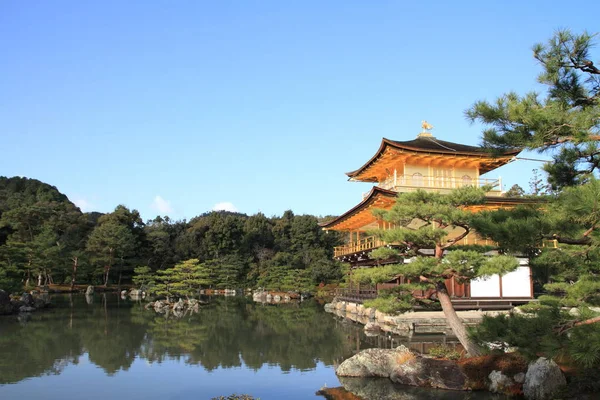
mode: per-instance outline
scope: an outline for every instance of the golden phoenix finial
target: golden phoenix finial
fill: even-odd
[[[429,131],[433,129],[433,126],[426,121],[424,119],[422,122],[422,128],[427,131]]]

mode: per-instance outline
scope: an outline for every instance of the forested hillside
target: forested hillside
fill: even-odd
[[[155,219],[144,222],[137,210],[120,205],[109,214],[83,213],[63,194],[54,187],[34,179],[0,177],[0,288],[15,292],[26,286],[57,284],[97,284],[108,285],[131,282],[134,267],[148,266],[153,272],[170,268],[180,262],[190,259],[198,259],[210,269],[210,286],[216,288],[263,287],[271,289],[301,289],[337,280],[341,277],[341,266],[332,260],[332,250],[341,240],[336,232],[323,232],[318,225],[318,218],[310,215],[296,215],[288,210],[280,217],[268,217],[260,213],[251,216],[223,211],[206,213],[186,221],[176,221],[158,215]]]

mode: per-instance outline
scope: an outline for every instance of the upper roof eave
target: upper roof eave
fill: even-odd
[[[351,179],[359,174],[374,162],[384,151],[387,146],[399,149],[425,153],[447,154],[469,156],[486,156],[490,158],[503,158],[515,156],[523,150],[518,148],[505,151],[503,154],[495,157],[489,152],[480,147],[469,146],[438,140],[434,138],[430,142],[439,144],[441,147],[445,146],[440,143],[449,144],[462,149],[463,150],[446,150],[442,148],[425,148],[413,145],[414,142],[421,141],[426,143],[424,138],[418,138],[414,140],[404,142],[391,140],[383,137],[378,151],[365,164],[356,170],[345,173]],[[478,149],[476,150],[469,150],[471,149]]]

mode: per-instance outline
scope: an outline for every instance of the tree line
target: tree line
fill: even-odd
[[[341,265],[332,260],[333,246],[340,244],[340,236],[334,232],[323,232],[318,224],[319,218],[309,215],[297,215],[287,210],[282,216],[268,217],[261,213],[249,216],[244,214],[222,211],[205,213],[190,220],[175,220],[160,216],[144,222],[137,210],[119,204],[111,213],[84,213],[54,187],[34,179],[0,177],[0,288],[10,291],[18,291],[24,287],[41,286],[51,284],[68,284],[73,288],[76,283],[103,285],[131,283],[134,268],[145,266],[153,273],[172,270],[175,266],[188,260],[197,260],[206,269],[205,286],[215,288],[263,287],[278,290],[307,289],[322,282],[327,283],[342,278]]]

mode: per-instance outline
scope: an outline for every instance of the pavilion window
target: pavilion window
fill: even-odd
[[[472,179],[469,175],[464,175],[462,178],[462,186],[469,186],[473,184]]]
[[[423,186],[423,178],[422,174],[418,173],[414,173],[412,176],[413,184],[415,186]]]

